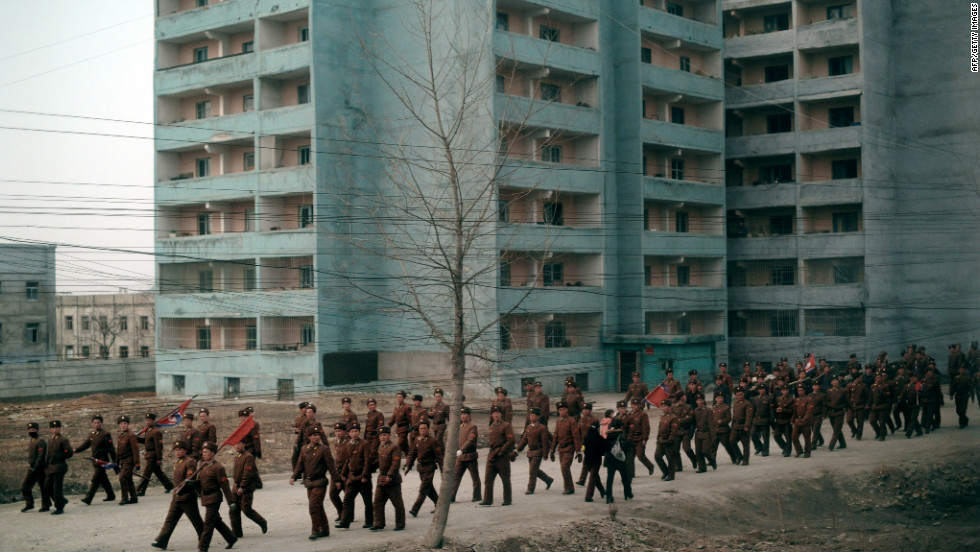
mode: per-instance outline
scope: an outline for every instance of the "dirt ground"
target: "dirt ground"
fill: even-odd
[[[600,501],[585,504],[580,486],[574,496],[561,496],[560,480],[547,492],[541,484],[534,496],[524,496],[528,464],[523,456],[513,464],[514,506],[485,508],[466,501],[471,487],[467,478],[452,509],[444,548],[452,551],[509,552],[545,550],[587,552],[623,550],[640,551],[836,551],[979,550],[980,538],[980,425],[955,429],[955,414],[949,405],[943,409],[944,428],[933,434],[908,440],[899,431],[884,442],[848,440],[848,449],[832,452],[820,447],[810,459],[753,456],[749,467],[734,466],[725,458],[716,471],[696,475],[688,464],[673,483],[643,474],[634,479],[635,500],[623,501],[621,485],[616,489],[613,509]],[[292,552],[323,550],[418,550],[432,517],[427,503],[417,519],[409,517],[407,531],[392,534],[393,509],[387,509],[389,531],[373,533],[360,528],[361,506],[351,530],[331,529],[331,538],[309,542],[309,522],[304,490],[287,485],[288,475],[274,467],[288,465],[288,420],[296,405],[255,403],[267,453],[259,463],[266,487],[256,494],[255,506],[269,521],[269,533],[263,536],[255,525],[245,519],[245,538],[235,545],[236,550],[288,549]],[[3,550],[65,551],[148,550],[161,525],[171,498],[155,483],[138,505],[124,507],[98,501],[87,507],[72,495],[64,516],[53,518],[38,512],[19,513],[22,503],[0,504]],[[3,494],[15,495],[22,460],[24,415],[44,414],[44,405],[1,405]],[[73,442],[80,440],[91,412],[76,412],[85,406],[62,404],[53,406],[75,425],[67,432]],[[196,550],[196,537],[185,519],[171,539],[170,550]],[[234,403],[205,403],[221,421],[219,439],[232,430]],[[419,479],[414,471],[404,479],[403,493],[409,505],[415,498]],[[134,414],[155,397],[115,399]],[[71,460],[74,481],[86,480],[89,470],[82,460]],[[339,395],[316,399],[330,410],[329,421],[339,409]],[[560,476],[557,464],[546,462],[543,468],[554,477]],[[391,398],[379,396],[380,410],[390,412]],[[600,404],[612,403],[615,396],[588,397]],[[211,548],[218,549],[225,544],[217,534]],[[974,422],[980,419],[975,404],[970,404]],[[220,458],[230,469],[231,459],[222,452]],[[97,400],[77,400],[90,408]],[[474,416],[479,423],[486,418],[481,411]],[[523,425],[523,414],[516,415],[516,425]],[[335,517],[328,502],[328,517]]]

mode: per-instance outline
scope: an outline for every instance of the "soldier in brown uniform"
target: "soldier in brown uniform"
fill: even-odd
[[[655,460],[662,472],[662,481],[674,481],[679,455],[674,455],[673,450],[682,436],[682,431],[679,420],[671,412],[672,403],[670,399],[664,399],[661,403],[662,416],[659,423],[657,437],[657,445],[655,453]]]
[[[385,505],[390,500],[395,510],[395,531],[400,531],[405,528],[406,520],[405,507],[402,499],[400,465],[402,451],[400,447],[391,442],[391,428],[383,425],[379,430],[379,446],[377,451],[378,475],[373,504],[374,512],[374,524],[370,531],[379,531],[385,528]]]
[[[491,411],[491,417],[492,421],[489,429],[488,444],[489,449],[486,461],[483,500],[479,505],[484,506],[490,506],[493,502],[493,490],[496,477],[500,475],[503,485],[503,506],[510,505],[512,500],[510,469],[510,464],[516,456],[514,450],[515,438],[511,424],[503,420],[503,409],[499,406],[492,406]]]
[[[120,431],[117,437],[117,447],[116,451],[117,463],[120,469],[119,476],[121,499],[119,505],[135,504],[138,502],[137,493],[133,478],[134,470],[138,465],[140,456],[139,445],[137,438],[129,429],[130,418],[126,416],[121,416],[116,420]]]
[[[345,529],[349,527],[354,518],[355,501],[360,496],[364,505],[365,517],[363,528],[370,528],[373,524],[372,484],[371,477],[372,473],[371,460],[372,453],[370,443],[365,440],[360,439],[360,426],[355,422],[347,427],[348,439],[347,443],[349,454],[347,460],[340,470],[341,477],[344,482],[345,488],[341,520],[335,527]]]
[[[178,440],[183,441],[186,445],[186,456],[193,458],[196,451],[193,450],[194,437],[196,430],[194,427],[194,413],[186,412],[181,421],[182,425],[182,429]]]
[[[262,457],[261,442],[260,423],[254,420],[254,409],[250,406],[238,412],[240,424],[244,423],[249,416],[253,416],[253,427],[241,440],[245,448],[253,457],[253,462]],[[254,490],[262,489],[263,485],[258,471],[253,469],[255,482],[253,484]]]
[[[949,387],[949,396],[954,401],[960,429],[965,428],[969,422],[967,415],[967,408],[970,398],[975,400],[972,382],[968,373],[964,356],[964,361],[958,364],[956,375],[952,377]]]
[[[63,493],[63,483],[67,470],[67,460],[73,456],[73,450],[68,439],[60,435],[62,425],[60,420],[49,421],[49,428],[52,435],[47,444],[46,469],[46,475],[45,482],[48,496],[52,499],[55,509],[51,515],[58,515],[62,514],[65,506],[68,502]]]
[[[473,488],[472,495],[472,502],[478,502],[482,501],[479,475],[477,446],[478,442],[478,430],[471,418],[471,409],[467,407],[462,407],[460,415],[461,421],[459,430],[458,447],[454,475],[452,502],[455,502],[457,493],[464,473],[468,471],[471,476]]]
[[[892,412],[892,418],[895,429],[902,429],[902,414],[903,408],[900,399],[905,386],[909,382],[908,372],[903,361],[899,366],[894,377],[891,382],[892,386],[894,401]]]
[[[376,461],[375,456],[379,443],[379,433],[380,427],[384,425],[384,414],[377,410],[377,402],[375,398],[371,398],[366,401],[368,411],[365,421],[363,438],[368,444],[370,451],[370,459],[372,463],[372,470]]]
[[[641,373],[635,370],[632,374],[632,382],[628,387],[627,393],[623,400],[629,405],[634,398],[645,399],[649,392],[647,385],[641,381]]]
[[[334,463],[338,474],[342,474],[350,456],[350,449],[348,443],[347,426],[342,422],[336,422],[333,427],[334,431],[333,452]],[[342,475],[339,479],[332,480],[329,489],[329,498],[337,513],[335,522],[341,521],[343,514],[343,500],[342,495],[345,485]]]
[[[116,452],[112,441],[111,434],[102,429],[103,419],[100,414],[95,414],[91,420],[93,429],[89,434],[84,443],[75,449],[73,453],[79,453],[90,448],[92,449],[92,457],[97,460],[116,463]],[[88,491],[81,501],[86,504],[90,505],[99,486],[105,490],[107,496],[102,501],[115,501],[115,496],[105,468],[95,464]]]
[[[142,475],[142,480],[137,489],[137,496],[143,496],[149,484],[151,477],[155,475],[164,487],[165,492],[169,493],[173,488],[173,484],[163,470],[161,464],[164,451],[161,430],[154,425],[156,415],[149,412],[146,416],[146,429],[143,435],[137,438],[139,442],[144,443],[144,451]]]
[[[414,447],[419,435],[419,427],[423,421],[429,426],[428,410],[421,405],[423,398],[419,393],[413,396],[413,404],[410,416],[409,451]]]
[[[704,473],[706,470],[706,462],[711,465],[713,469],[717,468],[714,451],[714,431],[712,422],[713,414],[712,410],[705,405],[705,398],[703,394],[699,394],[696,399],[696,407],[693,411],[693,415],[695,428],[695,451],[697,463],[697,468],[696,473]]]
[[[722,380],[722,384],[726,386],[730,390],[732,387],[733,381],[731,376],[728,372],[726,363],[723,362],[719,364],[717,373],[716,374],[716,381],[719,376]]]
[[[585,437],[591,424],[597,421],[592,414],[593,407],[592,403],[584,403],[581,415],[578,421],[579,432],[582,437],[584,446]],[[583,486],[585,485],[587,476],[589,472],[589,467],[584,461],[579,478],[576,482],[576,485]],[[600,462],[601,464],[601,453],[600,456]]]
[[[784,457],[790,456],[792,444],[791,445],[793,406],[796,400],[790,393],[790,388],[783,382],[779,387],[779,395],[774,402],[775,406],[773,418],[774,428],[774,440],[777,445],[781,447]]]
[[[757,394],[751,399],[754,412],[752,426],[752,433],[751,437],[754,447],[756,455],[761,455],[765,457],[769,456],[770,434],[770,428],[772,412],[772,401],[771,396],[768,392],[768,385],[761,379],[755,386]]]
[[[550,449],[550,461],[555,462],[555,451],[559,453],[560,468],[563,480],[563,494],[574,494],[574,486],[571,471],[573,457],[577,457],[581,461],[582,438],[577,421],[569,413],[568,405],[562,402],[556,404],[559,415],[556,422],[555,430]],[[647,423],[647,433],[650,427]]]
[[[174,477],[175,491],[163,525],[160,532],[151,546],[161,549],[166,549],[170,539],[182,515],[186,515],[192,525],[199,540],[203,529],[203,521],[200,514],[197,502],[197,493],[194,485],[184,484],[187,479],[196,473],[196,461],[188,456],[189,442],[182,440],[176,440],[173,447],[175,457],[174,470]]]
[[[665,372],[665,379],[662,385],[667,389],[667,397],[671,400],[672,404],[676,403],[680,395],[684,394],[684,391],[680,382],[674,378],[674,374],[672,369],[668,368]]]
[[[320,422],[316,420],[317,406],[311,403],[306,403],[302,420],[297,420],[299,432],[296,435],[296,440],[294,446],[294,454],[296,457],[296,461],[298,461],[299,455],[303,447],[309,443],[309,435],[308,430],[312,427],[320,427]]]
[[[407,393],[403,390],[396,392],[396,404],[388,424],[389,427],[394,431],[397,438],[397,445],[403,453],[409,452],[409,443],[408,436],[411,425],[411,406],[405,403]]]
[[[537,399],[536,396],[537,394],[535,389],[534,380],[529,380],[525,382],[525,391],[526,413],[535,407]],[[525,416],[525,427],[529,424],[529,420],[527,416]]]
[[[259,476],[254,457],[246,448],[243,440],[235,444],[235,457],[233,471],[233,484],[232,491],[233,503],[238,507],[230,509],[229,515],[231,522],[231,527],[236,537],[243,537],[242,519],[243,514],[259,526],[264,535],[268,529],[267,521],[257,512],[253,508],[254,491],[259,480]]]
[[[217,444],[207,440],[202,446],[201,455],[201,466],[197,472],[196,478],[189,479],[188,482],[195,481],[200,493],[201,504],[204,508],[204,518],[198,548],[200,552],[206,552],[209,548],[214,531],[218,531],[227,543],[226,549],[230,549],[237,541],[237,537],[221,518],[219,509],[224,499],[229,505],[229,510],[238,508],[233,498],[225,469],[222,464],[215,459],[215,454],[219,448]]]
[[[827,402],[826,395],[821,385],[814,385],[811,393],[808,398],[813,406],[813,413],[812,438],[813,448],[817,448],[823,445],[825,442],[821,432],[821,427],[826,414],[826,408]]]
[[[449,405],[443,402],[443,398],[444,394],[442,388],[436,388],[433,393],[434,403],[428,408],[428,415],[431,423],[430,430],[431,435],[439,442],[440,446],[444,448],[445,444],[445,433],[450,411]],[[442,458],[437,464],[441,470],[442,464]]]
[[[294,443],[291,460],[291,465],[294,469],[297,462],[304,443],[306,439],[306,434],[304,428],[304,422],[306,419],[306,411],[309,404],[306,400],[299,403],[298,407],[300,412],[295,416],[293,424]]]
[[[34,508],[33,488],[36,483],[41,491],[42,507],[40,512],[50,511],[50,498],[45,487],[45,474],[47,450],[47,444],[44,440],[39,438],[39,424],[31,421],[28,425],[28,470],[23,479],[21,490],[25,501],[25,505],[20,512],[27,512]]]
[[[679,450],[683,450],[687,458],[691,460],[693,468],[697,468],[696,456],[692,448],[691,443],[694,433],[693,406],[688,401],[688,396],[686,392],[680,395],[677,401],[672,402],[671,412],[677,417],[680,424],[681,424],[682,436],[678,444]],[[683,471],[683,463],[681,462],[677,467],[676,471]]]
[[[308,540],[315,540],[319,538],[329,536],[329,527],[323,505],[326,493],[326,488],[329,483],[328,476],[339,485],[340,475],[337,470],[328,445],[321,443],[322,433],[322,428],[317,424],[306,429],[310,443],[303,447],[300,458],[289,482],[293,486],[298,478],[302,478],[307,489],[308,507],[312,525],[312,530]]]
[[[921,397],[922,407],[921,424],[927,434],[934,430],[939,428],[940,420],[940,410],[942,399],[942,392],[940,386],[940,381],[933,362],[928,362],[925,375],[921,380]]]
[[[905,432],[906,438],[910,438],[914,431],[919,437],[924,433],[919,418],[921,407],[921,385],[917,374],[913,372],[909,376],[909,381],[902,390],[899,403],[903,405]]]
[[[503,415],[503,420],[509,424],[512,424],[513,414],[513,406],[511,401],[508,397],[508,391],[502,387],[497,387],[495,390],[496,398],[491,402],[491,407],[498,406],[502,409]],[[491,411],[490,419],[490,423],[493,424],[493,417]]]
[[[637,458],[647,470],[649,475],[653,475],[654,471],[654,464],[647,458],[645,450],[650,434],[650,426],[649,417],[644,410],[644,400],[634,398],[632,401],[632,411],[626,417],[625,422],[625,434],[627,439],[632,443],[635,453],[634,462]],[[633,473],[635,477],[635,467]]]
[[[719,444],[726,450],[730,457],[733,464],[738,464],[740,460],[730,441],[730,434],[731,430],[729,425],[732,419],[731,408],[720,396],[715,397],[715,404],[712,410],[712,415],[711,419],[713,435],[713,448],[712,453],[717,459],[717,449]]]
[[[551,436],[546,426],[539,422],[540,410],[536,406],[528,412],[529,422],[516,449],[518,454],[528,447],[527,457],[529,462],[529,478],[527,490],[525,494],[529,495],[534,493],[537,479],[541,479],[546,485],[546,490],[549,489],[554,480],[540,469],[541,463],[550,446]]]
[[[806,387],[803,384],[797,385],[797,396],[792,408],[792,440],[796,453],[796,458],[802,455],[806,458],[810,458],[812,447],[811,430],[812,428],[813,406],[806,393]],[[801,445],[800,439],[801,435],[803,439],[803,444]]]
[[[752,402],[745,398],[745,389],[741,387],[736,387],[735,398],[732,407],[732,428],[729,440],[740,461],[740,465],[745,466],[749,465],[751,433],[755,411]]]
[[[565,381],[565,389],[562,400],[568,407],[568,414],[577,421],[581,414],[582,406],[585,402],[583,394],[572,377],[568,377]]]
[[[349,427],[354,423],[358,422],[357,415],[351,409],[351,399],[348,397],[342,397],[342,412],[339,421],[344,422]]]
[[[550,417],[550,399],[548,395],[543,392],[543,384],[539,381],[534,382],[535,392],[535,396],[534,407],[539,409],[540,413],[538,420],[539,423],[546,428]]]
[[[866,409],[868,405],[869,393],[867,387],[859,376],[846,385],[848,409],[846,417],[846,421],[851,430],[851,437],[861,441],[863,435],[863,431]]]
[[[687,404],[693,409],[698,395],[703,393],[703,386],[699,380],[697,370],[691,369],[693,370],[689,370],[689,379],[684,388],[684,391],[686,396]]]
[[[443,450],[438,441],[429,435],[429,422],[424,417],[420,422],[418,428],[418,436],[409,454],[408,460],[404,471],[407,475],[418,460],[418,469],[420,480],[420,486],[418,496],[409,513],[415,518],[427,497],[434,503],[438,503],[438,494],[433,484],[434,475],[438,458],[443,455]]]
[[[891,399],[891,385],[885,381],[885,375],[883,371],[879,371],[876,376],[875,383],[871,385],[870,396],[870,423],[875,433],[875,439],[879,441],[884,441],[887,434],[887,428],[885,424],[885,418],[890,417],[892,400]]]
[[[832,428],[832,436],[828,446],[828,450],[833,451],[838,442],[840,450],[846,448],[846,442],[843,436],[842,430],[845,413],[847,409],[847,394],[846,390],[840,387],[840,376],[834,375],[831,380],[830,388],[826,393],[826,412]]]
[[[199,424],[196,432],[193,437],[192,448],[196,455],[194,459],[200,461],[202,458],[202,451],[203,443],[208,442],[217,442],[217,432],[216,427],[209,419],[209,410],[206,408],[200,408],[198,415]]]

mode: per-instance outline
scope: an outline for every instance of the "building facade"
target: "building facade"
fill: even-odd
[[[56,298],[56,318],[58,325],[56,343],[59,360],[147,358],[153,356],[155,347],[155,295],[142,293],[124,293],[120,294],[81,295],[61,295]]]
[[[0,363],[9,364],[55,360],[56,354],[56,336],[55,301],[56,285],[55,262],[55,247],[0,243]]]

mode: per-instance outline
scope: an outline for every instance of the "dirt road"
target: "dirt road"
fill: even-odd
[[[540,483],[534,496],[524,496],[528,471],[524,456],[513,463],[514,505],[500,508],[500,488],[495,489],[498,505],[488,508],[469,503],[470,483],[464,480],[447,529],[447,548],[457,550],[679,550],[924,550],[942,544],[945,550],[975,550],[980,544],[980,531],[975,524],[980,508],[980,425],[955,429],[955,414],[949,406],[942,411],[946,426],[934,434],[908,440],[899,432],[882,442],[849,440],[847,450],[831,452],[821,447],[808,459],[752,456],[750,467],[734,466],[724,457],[717,470],[695,475],[689,464],[674,482],[664,483],[658,476],[639,475],[634,482],[635,501],[622,501],[622,486],[616,488],[616,522],[610,522],[610,511],[602,501],[586,504],[579,486],[574,496],[562,496],[560,479],[547,492]],[[157,485],[136,505],[122,507],[96,499],[91,507],[80,503],[79,496],[71,496],[65,515],[57,517],[35,512],[19,513],[22,503],[0,505],[3,528],[0,548],[7,550],[71,551],[150,550],[171,499]],[[331,529],[331,537],[312,543],[304,489],[287,485],[288,475],[264,474],[265,488],[256,494],[255,507],[269,520],[269,533],[263,536],[255,525],[245,519],[245,537],[235,546],[235,550],[411,550],[418,546],[432,519],[428,502],[417,519],[409,517],[407,531],[393,534],[393,510],[388,506],[388,530],[374,534],[360,527],[363,514],[360,506],[350,530]],[[171,540],[170,550],[196,550],[196,537],[184,519]],[[414,501],[419,481],[414,471],[404,481],[403,490],[407,505]],[[557,463],[545,462],[544,467],[552,477],[560,477]],[[225,544],[217,534],[211,549],[221,549]],[[222,452],[220,458],[229,469],[232,460]],[[328,501],[328,517],[335,517]],[[980,418],[972,404],[974,421]]]

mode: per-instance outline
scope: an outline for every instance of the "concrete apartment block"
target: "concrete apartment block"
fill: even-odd
[[[30,362],[42,362],[56,359],[56,334],[55,303],[56,283],[54,246],[26,245],[5,243],[0,245],[0,364],[10,364]]]

